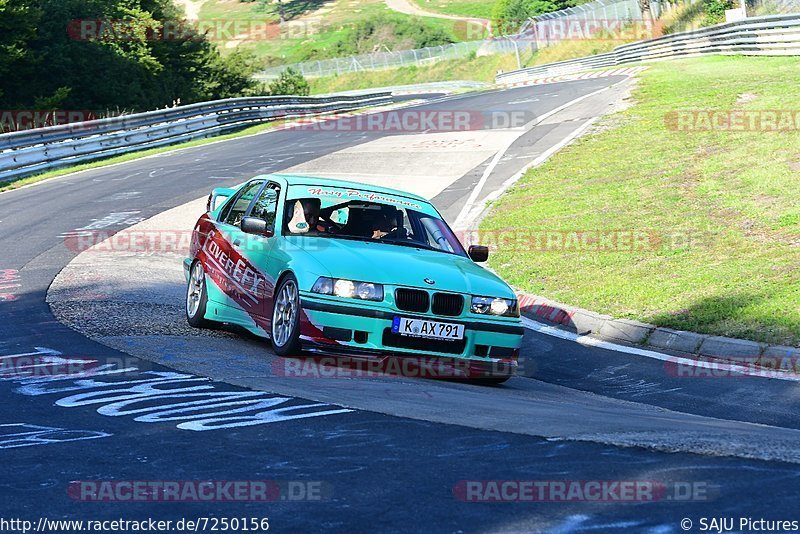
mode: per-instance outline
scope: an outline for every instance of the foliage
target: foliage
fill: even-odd
[[[718,24],[725,21],[725,10],[734,8],[734,4],[733,0],[703,0],[703,4],[705,15],[704,26],[708,26]]]
[[[441,27],[426,25],[419,18],[393,15],[379,14],[360,20],[351,26],[340,29],[341,37],[328,47],[310,46],[306,49],[304,60],[348,56],[375,52],[414,49],[449,44],[455,42],[455,38]]]
[[[517,33],[528,18],[585,3],[585,0],[497,0],[492,10],[492,22],[496,34],[502,35]]]
[[[214,44],[185,24],[178,33],[168,34],[164,29],[165,23],[179,24],[183,16],[169,0],[0,0],[0,76],[3,80],[0,107],[7,109],[28,109],[36,107],[103,111],[109,109],[144,110],[167,106],[177,101],[184,103],[237,96],[253,88],[251,75],[255,68],[253,59],[243,52],[221,56]]]
[[[280,76],[269,85],[268,94],[273,96],[282,95],[287,95],[308,96],[310,91],[310,86],[308,82],[300,72],[290,67],[281,73]]]

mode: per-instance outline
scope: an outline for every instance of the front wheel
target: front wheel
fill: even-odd
[[[186,304],[185,308],[187,321],[191,327],[198,328],[207,328],[212,326],[212,322],[205,319],[207,303],[207,294],[204,270],[201,261],[196,261],[192,266],[190,273],[187,289]]]
[[[298,355],[300,348],[299,322],[301,310],[297,282],[294,276],[289,273],[283,280],[275,293],[271,330],[271,338],[273,349],[278,356]]]

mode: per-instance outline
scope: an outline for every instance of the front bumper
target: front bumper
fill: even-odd
[[[322,354],[334,354],[365,358],[381,358],[389,356],[422,358],[430,356],[461,361],[468,360],[476,372],[496,374],[496,369],[515,368],[524,331],[518,318],[482,318],[464,316],[449,317],[392,310],[382,305],[347,299],[327,298],[301,291],[301,306],[317,335],[306,335],[301,328],[301,337],[305,350]],[[409,338],[390,333],[395,316],[425,319],[465,325],[464,341],[444,341],[422,338]]]

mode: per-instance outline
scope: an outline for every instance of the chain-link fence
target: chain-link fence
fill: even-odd
[[[757,3],[751,7],[749,0],[748,3],[748,14],[756,16],[774,14],[785,14],[800,13],[800,0],[764,0]]]
[[[257,74],[255,78],[265,81],[276,78],[280,73],[290,67],[300,71],[305,77],[322,77],[354,72],[387,69],[408,66],[424,66],[443,60],[465,58],[472,54],[482,55],[516,53],[519,62],[520,53],[531,51],[572,40],[611,39],[621,43],[658,37],[668,24],[671,32],[696,28],[702,25],[704,0],[649,0],[649,13],[641,11],[639,0],[595,0],[588,3],[534,17],[524,23],[517,34],[507,36],[411,50],[378,52],[343,58],[326,59],[269,68]],[[749,15],[782,14],[800,12],[800,0],[747,0]]]
[[[317,77],[337,75],[352,72],[377,70],[395,68],[407,66],[424,66],[443,60],[464,58],[474,53],[487,55],[514,52],[516,45],[510,38],[462,42],[439,46],[408,50],[379,52],[342,58],[324,59],[320,60],[273,67],[260,72],[256,75],[256,79],[265,80],[273,79],[289,67],[297,70],[307,77]]]
[[[649,11],[643,11],[638,0],[595,0],[588,3],[534,17],[527,21],[521,30],[520,35],[536,43],[535,48],[541,48],[557,44],[563,41],[581,39],[614,39],[622,41],[640,40],[660,36],[663,25],[662,18],[681,7],[702,0],[650,0]]]

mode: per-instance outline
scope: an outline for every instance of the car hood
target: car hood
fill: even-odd
[[[331,238],[303,237],[289,237],[290,242],[313,257],[334,277],[392,285],[448,291],[484,296],[516,298],[511,288],[497,276],[466,257],[434,251],[381,243]],[[426,284],[425,278],[433,280],[436,284]]]

